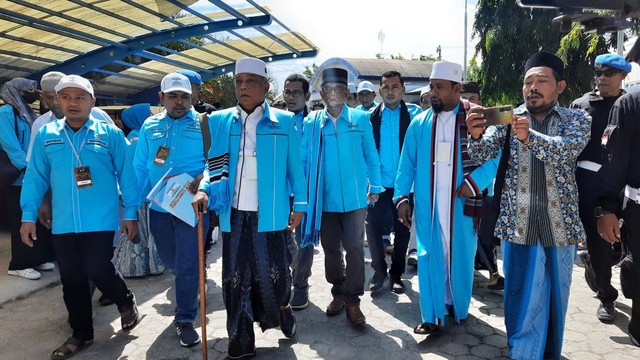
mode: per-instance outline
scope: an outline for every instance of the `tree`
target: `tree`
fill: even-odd
[[[566,63],[567,90],[561,95],[560,102],[563,106],[593,87],[592,66],[596,54],[607,52],[606,42],[602,36],[584,34],[580,28],[575,27],[563,38],[558,24],[552,23],[552,19],[556,16],[556,10],[521,8],[512,0],[479,0],[473,26],[473,35],[480,38],[471,64],[478,64],[481,57],[481,64],[471,71],[472,78],[480,83],[483,89],[484,102],[490,105],[501,104],[517,104],[522,102],[521,88],[525,62],[529,56],[538,51],[542,50],[558,54]]]
[[[317,71],[318,67],[314,62],[311,66],[305,66],[305,71],[304,69],[303,74],[307,79],[311,79],[315,73]]]

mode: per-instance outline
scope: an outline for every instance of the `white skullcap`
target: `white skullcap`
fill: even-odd
[[[454,82],[461,83],[462,81],[463,70],[461,65],[455,63],[444,61],[438,61],[433,64],[432,71],[430,78],[431,80],[436,79],[453,81]]]
[[[49,92],[55,92],[55,87],[59,82],[62,78],[66,76],[65,74],[60,72],[52,71],[47,73],[43,75],[40,82],[42,91]]]
[[[162,79],[161,86],[161,92],[165,93],[177,91],[181,91],[191,95],[191,82],[186,76],[179,73],[174,72],[167,75]]]
[[[58,83],[54,88],[57,93],[66,88],[78,88],[84,90],[89,93],[90,93],[91,97],[94,97],[94,90],[89,80],[78,75],[67,75],[60,79]]]
[[[255,58],[247,57],[237,59],[235,69],[235,75],[246,73],[253,74],[267,78],[268,76],[266,67],[266,63],[259,59]]]

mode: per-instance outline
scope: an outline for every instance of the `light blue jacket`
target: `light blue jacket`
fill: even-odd
[[[118,191],[119,186],[124,206],[124,220],[137,220],[137,212],[140,202],[132,160],[127,141],[122,131],[115,126],[106,124],[91,117],[76,133],[68,127],[63,119],[47,124],[39,130],[34,141],[31,158],[26,171],[21,197],[22,221],[35,222],[37,218],[37,212],[45,193],[51,187],[52,197],[52,230],[54,234],[106,231],[114,231],[119,229],[119,215],[120,203]],[[77,188],[73,168],[80,166],[66,135],[78,152],[83,166],[89,166],[93,185],[85,188]]]
[[[307,199],[306,182],[302,168],[300,157],[300,147],[298,137],[294,126],[293,113],[270,107],[264,102],[264,115],[258,122],[256,130],[256,145],[258,188],[258,231],[263,232],[284,230],[287,226],[290,212],[290,197],[292,192],[294,199],[293,210],[297,212],[305,212],[307,208]],[[218,141],[224,141],[218,137],[226,135],[215,133],[219,122],[227,122],[232,119],[229,135],[229,174],[228,183],[232,193],[235,182],[242,129],[242,122],[237,106],[212,113],[209,117],[209,126],[212,144]],[[231,206],[219,214],[221,231],[230,232],[230,222]],[[208,170],[205,169],[204,177],[199,187],[211,196]],[[210,150],[209,157],[214,156]]]
[[[0,148],[6,152],[12,164],[19,170],[24,170],[27,166],[26,156],[29,146],[31,130],[31,125],[18,114],[14,115],[13,107],[7,104],[0,107]],[[11,184],[14,186],[21,186],[23,181],[24,173],[21,173],[19,177]],[[17,116],[18,134],[16,138],[15,121],[14,116]]]
[[[367,196],[369,192],[374,193],[382,193],[379,157],[374,141],[369,112],[352,109],[344,104],[343,111],[337,121],[337,130],[328,114],[327,110],[315,111],[309,114],[306,119],[304,125],[302,147],[302,162],[305,169],[311,162],[310,158],[314,123],[322,127],[323,155],[324,159],[322,172],[324,176],[324,189],[322,207],[322,212],[347,212],[363,208],[368,205]]]
[[[194,178],[201,174],[205,164],[202,133],[195,110],[192,106],[190,110],[184,117],[175,120],[169,117],[165,111],[148,118],[141,127],[138,137],[133,164],[138,181],[138,188],[144,198],[148,193],[143,192],[154,187],[171,167],[171,175],[187,173]],[[163,166],[153,164],[159,147],[165,146],[170,149],[169,154]],[[161,212],[167,212],[152,202],[151,209]]]

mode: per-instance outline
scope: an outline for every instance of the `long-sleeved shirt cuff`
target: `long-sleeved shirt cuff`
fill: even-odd
[[[136,207],[127,207],[124,209],[123,220],[137,220],[137,212],[138,208]]]
[[[369,190],[369,192],[375,194],[379,194],[383,192],[384,190],[385,189],[381,186],[377,185],[370,185]]]
[[[397,198],[394,203],[397,210],[399,208],[402,203],[410,201],[408,200],[410,199],[406,196],[401,196]]]
[[[199,185],[198,190],[203,190],[209,197],[210,193],[210,183],[209,183],[205,181],[201,181]]]
[[[294,200],[293,207],[293,211],[296,212],[306,212],[308,209],[308,203],[306,202],[295,202]]]
[[[35,223],[37,219],[37,213],[28,211],[22,213],[22,222],[31,222]]]
[[[481,192],[477,185],[476,184],[470,176],[467,176],[464,180],[465,182],[473,192],[473,197],[477,197],[480,192]]]

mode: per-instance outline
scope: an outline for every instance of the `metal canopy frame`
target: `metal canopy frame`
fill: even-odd
[[[257,57],[267,62],[317,56],[318,48],[301,34],[293,31],[280,21],[265,7],[252,0],[234,7],[223,1],[210,0],[205,12],[194,9],[195,0],[4,0],[0,10],[0,85],[16,76],[39,80],[45,72],[54,71],[83,75],[93,82],[97,97],[104,104],[111,103],[156,102],[160,81],[164,75],[181,68],[197,71],[206,80],[230,72],[237,59],[246,56]],[[180,51],[170,49],[166,44],[175,41],[181,47]]]

